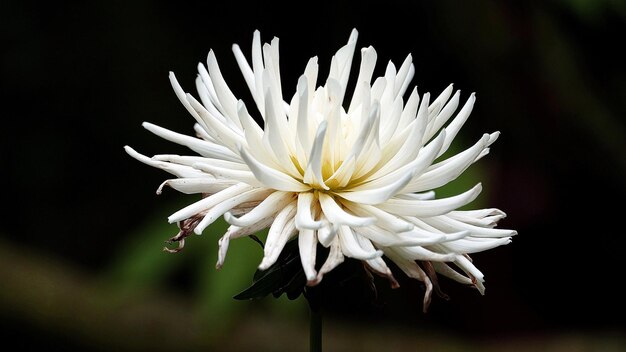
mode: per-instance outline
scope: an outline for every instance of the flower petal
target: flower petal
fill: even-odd
[[[179,222],[204,211],[230,198],[247,191],[255,189],[251,186],[243,183],[239,183],[235,185],[225,189],[208,197],[204,198],[181,209],[168,217],[169,223]]]
[[[432,200],[408,200],[395,198],[391,198],[387,202],[377,205],[381,209],[387,211],[393,214],[410,216],[425,217],[440,215],[456,209],[469,203],[475,199],[483,188],[480,183],[471,189],[459,195],[447,198]]]
[[[222,75],[213,50],[210,50],[207,59],[207,68],[212,79],[213,84],[215,87],[215,91],[224,110],[222,113],[237,125],[241,129],[241,125],[237,113],[237,100],[226,83]]]
[[[174,175],[178,177],[185,178],[201,178],[207,176],[202,171],[196,170],[191,167],[183,165],[154,160],[144,155],[137,152],[129,146],[125,146],[124,149],[130,156],[143,163],[161,169]]]
[[[204,230],[206,228],[226,212],[239,205],[246,202],[263,199],[273,191],[265,188],[256,188],[237,195],[221,202],[210,208],[193,231],[197,234],[201,234]]]
[[[431,280],[427,275],[419,266],[414,260],[408,260],[400,255],[401,254],[396,253],[394,249],[385,249],[385,255],[391,259],[408,277],[416,279],[424,282],[426,289],[424,296],[423,307],[424,312],[426,311],[430,303],[433,286]]]
[[[168,186],[182,193],[189,194],[203,193],[204,194],[211,194],[216,193],[237,183],[237,181],[224,179],[215,179],[208,177],[180,178],[167,180],[162,183],[157,190],[156,194],[161,194],[164,187]]]
[[[376,225],[392,232],[403,232],[411,230],[414,226],[400,218],[381,210],[374,206],[346,201],[341,203],[356,215],[363,217],[371,216],[377,219]]]
[[[272,152],[266,149],[263,143],[263,130],[249,114],[245,105],[241,100],[238,105],[238,114],[243,127],[245,137],[247,142],[248,148],[252,156],[260,162],[275,169],[281,169],[278,161]]]
[[[295,166],[290,156],[292,155],[291,151],[295,149],[288,145],[293,138],[291,137],[287,127],[287,121],[283,113],[277,112],[274,104],[270,103],[272,99],[271,91],[268,91],[265,99],[266,100],[265,127],[263,137],[263,144],[268,151],[272,151],[274,156],[278,162],[278,165],[283,172],[293,177],[301,177],[300,173]]]
[[[162,138],[167,140],[187,147],[205,157],[214,158],[236,162],[242,162],[240,157],[227,148],[221,145],[174,132],[156,125],[146,122],[141,125],[149,131]]]
[[[376,258],[382,256],[383,252],[379,250],[365,250],[357,241],[353,232],[349,227],[344,225],[340,227],[338,231],[337,236],[339,238],[343,254],[349,257],[362,260],[368,260]]]
[[[296,94],[298,105],[296,127],[296,142],[295,140],[296,147],[302,150],[303,158],[298,158],[302,165],[306,165],[308,162],[308,152],[311,150],[312,146],[309,136],[309,130],[311,129],[309,121],[308,104],[309,96],[307,76],[302,74],[298,81]]]
[[[454,264],[458,266],[461,269],[477,281],[472,280],[475,285],[477,282],[484,283],[484,276],[482,272],[476,268],[472,262],[467,258],[463,255],[457,255]],[[481,293],[484,294],[484,287]],[[476,287],[480,290],[479,286]]]
[[[256,87],[254,73],[238,44],[232,44],[232,50],[239,68],[242,74],[251,93],[254,95]]]
[[[357,190],[358,191],[336,192],[335,194],[338,196],[353,202],[371,205],[380,204],[388,200],[406,186],[414,176],[414,172],[410,170],[410,172],[395,180],[396,181],[380,188]]]
[[[495,226],[498,221],[506,217],[505,213],[498,209],[492,208],[476,210],[454,211],[447,214],[447,216],[453,219],[463,222],[467,224],[473,225],[481,227],[487,227],[491,228]]]
[[[315,231],[310,229],[303,229],[299,231],[298,240],[298,244],[301,261],[304,272],[307,279],[310,283],[314,283],[317,277],[317,273],[315,269],[316,253],[317,240],[315,235]]]
[[[409,53],[398,70],[395,80],[394,88],[395,86],[394,95],[396,97],[402,97],[406,91],[409,84],[413,77],[415,70],[414,66],[412,63],[412,55]]]
[[[460,175],[475,161],[477,157],[487,145],[491,135],[484,134],[482,138],[474,145],[463,152],[430,167],[429,170],[413,181],[407,187],[404,191],[411,192],[422,191],[437,188],[454,180]]]
[[[324,222],[315,220],[314,219],[312,214],[315,197],[313,192],[302,192],[298,194],[297,207],[297,213],[295,218],[295,222],[296,228],[300,230],[305,229],[309,229],[316,230],[324,226]]]
[[[217,140],[232,151],[236,151],[236,146],[239,144],[247,145],[247,143],[240,128],[236,128],[228,125],[213,115],[199,102],[190,94],[186,94],[186,98],[189,103],[203,119],[209,128],[208,132]],[[240,123],[237,116],[237,123]]]
[[[310,153],[309,160],[304,176],[304,182],[313,186],[318,186],[326,190],[330,188],[324,184],[324,179],[322,174],[323,156],[323,148],[327,125],[326,121],[322,121],[318,127],[313,145]]]
[[[450,100],[436,116],[431,123],[429,123],[426,129],[426,132],[423,138],[427,140],[431,139],[443,126],[449,119],[457,108],[459,103],[460,97],[460,90],[457,90],[454,96]],[[450,84],[450,89],[452,86]]]
[[[397,193],[407,193],[406,188],[413,183],[413,179],[422,174],[432,162],[440,149],[445,136],[445,130],[442,130],[439,136],[420,151],[416,158],[412,161],[403,165],[398,165],[397,169],[390,171],[382,176],[376,178],[375,174],[369,177],[367,181],[350,189],[354,192],[365,190],[381,189],[390,185],[395,184],[399,187],[391,196]],[[399,180],[404,180],[407,175],[411,177],[400,187]]]
[[[188,166],[192,166],[197,163],[209,163],[217,167],[235,169],[233,170],[249,171],[249,168],[243,163],[235,162],[224,160],[199,156],[183,156],[171,154],[160,154],[152,157],[153,160],[161,161],[179,164]]]
[[[340,225],[336,224],[328,223],[327,219],[323,216],[323,212],[320,216],[323,223],[324,221],[324,226],[323,226],[317,230],[317,234],[318,240],[324,247],[330,246],[332,242],[336,237]]]
[[[450,267],[447,263],[437,262],[432,262],[433,267],[435,268],[436,272],[453,280],[460,283],[465,284],[471,285],[473,280],[459,273],[455,270]]]
[[[434,252],[428,249],[421,246],[412,246],[408,247],[394,247],[394,250],[398,253],[404,258],[413,260],[428,261],[443,262],[447,262],[454,261],[457,255],[454,253],[440,253]]]
[[[330,244],[330,248],[328,256],[326,260],[318,272],[317,277],[317,284],[321,281],[324,275],[329,272],[344,261],[344,256],[342,251],[340,242],[339,238],[336,237],[335,236]]]
[[[421,219],[425,222],[444,231],[469,231],[473,237],[494,238],[516,236],[517,231],[505,229],[501,229],[487,228],[465,223],[461,221],[453,219],[445,215],[440,216],[429,217]]]
[[[282,191],[293,192],[300,192],[309,190],[310,187],[279,171],[265,165],[259,162],[250,155],[248,151],[242,148],[240,150],[240,154],[242,158],[250,168],[256,179],[267,187]]]
[[[224,219],[230,224],[242,227],[249,226],[268,217],[273,217],[279,210],[284,208],[288,204],[293,201],[294,195],[292,192],[275,191],[266,198],[256,207],[246,214],[238,218],[228,213],[225,214]]]
[[[491,249],[504,245],[511,243],[511,237],[495,238],[484,238],[468,237],[468,238],[451,241],[441,244],[442,247],[451,252],[462,253],[468,254],[485,251]]]
[[[259,266],[259,270],[265,270],[275,263],[288,240],[298,231],[295,228],[294,217],[296,210],[296,202],[292,201],[278,213],[269,230],[266,242],[264,248],[264,256]]]
[[[454,119],[446,128],[447,132],[446,139],[442,148],[438,156],[441,156],[449,147],[459,131],[469,116],[473,108],[476,98],[473,92],[470,97]]]
[[[318,192],[319,201],[323,212],[327,219],[333,224],[346,225],[356,227],[372,225],[376,220],[374,217],[359,217],[349,213],[342,209],[337,203],[335,199],[326,193]]]
[[[370,85],[372,75],[374,71],[377,58],[377,54],[374,48],[370,46],[370,47],[361,49],[361,62],[358,76],[356,81],[358,86],[361,86],[363,82],[365,86],[369,87]],[[363,91],[356,88],[353,96],[347,113],[352,114],[356,108],[362,104],[363,98],[364,97],[360,94]]]
[[[234,239],[244,237],[258,232],[271,226],[274,221],[275,217],[269,217],[262,220],[252,225],[244,227],[240,227],[233,225],[229,226],[227,230],[226,235],[228,235],[230,239]]]
[[[196,121],[206,129],[208,128],[207,124],[204,120],[189,103],[186,98],[186,94],[182,87],[177,80],[175,74],[170,71],[169,74],[169,79],[173,89],[176,95],[180,101],[187,110],[194,118]]]
[[[243,170],[238,170],[229,168],[221,167],[216,166],[209,163],[199,162],[194,164],[191,166],[195,169],[201,170],[205,173],[212,175],[213,177],[225,179],[231,179],[240,182],[246,183],[253,186],[261,187],[264,185],[256,179],[254,175],[251,171]]]

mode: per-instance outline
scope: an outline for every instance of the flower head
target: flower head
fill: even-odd
[[[139,161],[164,170],[177,177],[163,182],[157,193],[166,185],[186,194],[202,194],[202,199],[174,213],[168,219],[179,224],[180,232],[170,240],[179,242],[178,251],[184,244],[184,238],[193,232],[199,234],[222,215],[231,226],[219,241],[218,268],[223,265],[230,240],[250,235],[269,227],[260,269],[265,269],[275,263],[285,244],[292,238],[297,237],[302,266],[309,285],[314,285],[347,257],[362,260],[370,270],[386,277],[398,286],[385,260],[391,260],[409,277],[424,281],[426,288],[425,307],[429,301],[437,273],[484,291],[483,276],[467,255],[509,243],[516,231],[493,228],[505,214],[498,209],[456,210],[474,200],[482,190],[480,184],[456,196],[437,199],[433,190],[455,179],[473,163],[486,155],[500,133],[484,134],[471,148],[440,161],[469,115],[476,99],[473,93],[460,109],[460,92],[449,86],[433,101],[427,92],[420,97],[415,88],[405,95],[415,72],[410,54],[398,68],[389,61],[383,77],[372,78],[377,56],[373,47],[362,48],[355,89],[349,100],[346,90],[356,45],[357,31],[353,30],[347,44],[332,57],[329,74],[323,85],[318,87],[318,65],[316,56],[310,59],[296,85],[296,92],[289,101],[284,101],[279,68],[279,40],[275,38],[262,46],[258,30],[253,36],[251,65],[237,44],[233,46],[234,55],[254,99],[263,128],[257,123],[243,101],[237,99],[224,80],[212,50],[208,53],[207,66],[199,64],[196,85],[200,101],[184,91],[172,72],[170,79],[176,95],[195,120],[196,137],[180,134],[146,122],[142,126],[164,139],[186,146],[198,154],[193,156],[159,155],[149,158],[126,146],[126,151]],[[330,250],[321,267],[315,267],[318,243]]]

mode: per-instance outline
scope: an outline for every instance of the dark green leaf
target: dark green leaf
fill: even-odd
[[[257,270],[254,275],[253,279],[253,283],[249,288],[233,297],[236,299],[241,300],[262,298],[272,293],[276,298],[284,293],[288,293],[288,297],[297,297],[302,290],[306,282],[303,271],[301,266],[297,240],[292,240],[286,244],[277,261],[266,270]]]

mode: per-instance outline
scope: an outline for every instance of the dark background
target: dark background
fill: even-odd
[[[41,2],[3,1],[0,5],[2,127],[0,131],[2,177],[3,225],[0,232],[0,334],[25,348],[48,347],[117,350],[246,350],[255,347],[262,350],[306,349],[307,310],[302,301],[237,302],[231,297],[247,286],[262,252],[252,243],[233,244],[229,257],[232,272],[214,271],[214,259],[222,224],[189,242],[185,252],[172,256],[160,252],[160,245],[177,230],[165,218],[192,198],[168,190],[157,199],[153,191],[168,175],[128,158],[122,147],[128,144],[146,154],[186,152],[183,148],[158,139],[140,126],[144,120],[191,135],[193,122],[172,92],[167,76],[172,69],[186,90],[195,94],[196,65],[214,48],[224,76],[235,94],[250,102],[250,96],[230,50],[236,42],[248,56],[253,31],[259,28],[264,42],[279,36],[281,73],[285,96],[290,97],[309,57],[319,56],[321,78],[327,74],[331,55],[347,41],[351,28],[359,29],[359,47],[373,45],[378,54],[377,77],[390,59],[398,65],[411,52],[416,68],[414,82],[420,91],[437,94],[452,82],[465,98],[477,91],[477,105],[458,139],[459,148],[468,146],[484,132],[502,131],[489,156],[472,168],[465,185],[481,179],[485,189],[477,205],[502,208],[509,215],[500,225],[520,231],[510,245],[473,256],[486,276],[487,296],[447,281],[441,282],[451,301],[435,298],[427,314],[421,313],[422,287],[406,280],[393,293],[383,287],[374,305],[338,292],[335,312],[329,315],[325,334],[326,348],[370,348],[395,342],[397,348],[504,350],[579,348],[614,350],[625,347],[624,293],[618,287],[622,279],[626,177],[624,33],[626,26],[626,5],[622,0],[509,2],[483,1],[312,3],[295,2],[281,6],[266,3],[133,1]]]

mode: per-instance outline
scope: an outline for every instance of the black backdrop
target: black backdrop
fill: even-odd
[[[110,261],[113,253],[128,240],[127,234],[177,196],[155,199],[153,191],[166,174],[136,163],[121,148],[128,143],[147,154],[185,150],[159,140],[140,127],[144,120],[178,131],[191,132],[192,122],[169,87],[167,72],[173,69],[186,89],[193,91],[196,66],[213,47],[230,88],[246,100],[250,97],[230,51],[231,43],[239,43],[247,54],[253,30],[260,29],[264,41],[276,36],[281,39],[281,71],[287,95],[310,56],[319,55],[322,78],[332,53],[347,41],[351,28],[359,29],[359,46],[374,45],[379,55],[378,73],[389,58],[399,64],[408,53],[413,53],[418,89],[436,94],[452,82],[465,94],[477,91],[477,105],[462,133],[472,140],[484,132],[499,130],[503,133],[485,162],[489,205],[501,208],[509,214],[501,226],[517,229],[520,233],[509,246],[478,255],[487,278],[487,296],[481,297],[450,285],[453,301],[435,303],[426,319],[419,311],[420,294],[408,291],[399,296],[407,301],[389,303],[388,309],[358,313],[359,317],[428,324],[459,333],[512,335],[527,332],[618,330],[624,328],[624,296],[617,286],[621,279],[626,161],[625,122],[626,98],[623,43],[626,11],[619,2],[601,1],[585,7],[573,1],[527,2],[513,5],[506,2],[419,2],[289,3],[281,6],[259,2],[251,3],[199,1],[187,2],[144,1],[40,2],[5,1],[0,6],[2,113],[1,139],[3,222],[0,237],[7,247],[51,255],[95,274]],[[43,334],[44,327],[0,311],[4,335],[16,337]],[[357,311],[345,310],[343,314],[357,316]]]

